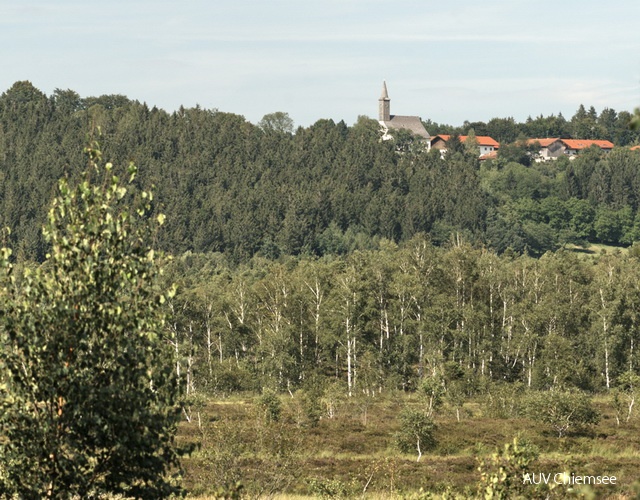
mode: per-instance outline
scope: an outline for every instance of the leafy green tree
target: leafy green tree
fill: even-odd
[[[487,135],[493,138],[501,144],[501,150],[502,148],[502,144],[506,144],[513,143],[517,139],[520,132],[516,123],[513,117],[509,117],[507,118],[492,118],[487,124]]]
[[[263,116],[258,125],[263,131],[268,132],[270,131],[291,134],[294,128],[294,123],[290,116],[285,112],[277,111],[279,112],[270,113]]]
[[[421,399],[423,399],[425,408],[425,414],[430,418],[438,411],[442,404],[445,394],[445,390],[443,382],[439,377],[426,377],[421,383],[419,388]]]
[[[570,125],[560,112],[557,116],[553,114],[547,117],[541,115],[533,119],[530,116],[522,126],[523,133],[528,137],[535,138],[556,137],[565,138],[570,137]]]
[[[2,249],[2,294],[0,342],[3,353],[0,362],[0,433],[3,437],[0,458],[5,470],[0,482],[0,496],[28,498],[85,498],[111,493],[140,498],[165,498],[181,490],[168,474],[179,469],[179,457],[183,451],[173,441],[179,414],[177,385],[167,349],[160,337],[164,320],[162,305],[166,296],[155,283],[159,270],[154,252],[148,245],[148,232],[140,228],[157,225],[148,216],[152,194],[141,191],[132,199],[127,187],[113,172],[111,163],[101,167],[101,152],[89,148],[90,165],[82,182],[72,189],[65,179],[59,182],[59,193],[50,210],[44,233],[51,249],[45,264],[18,277],[9,262],[10,250]],[[128,174],[132,183],[136,169],[131,163]]]
[[[613,210],[604,206],[597,208],[594,224],[595,235],[601,242],[609,244],[618,244],[623,242],[628,244],[633,243],[625,238],[626,235],[630,235],[633,228],[633,216],[629,207],[619,210]]]
[[[536,148],[536,144],[529,144],[525,141],[503,143],[500,141],[501,145],[498,151],[498,157],[507,163],[514,162],[518,163],[524,166],[530,166],[532,159],[540,147]]]
[[[526,399],[527,412],[531,419],[548,424],[557,434],[560,439],[570,431],[580,431],[599,422],[600,415],[594,408],[588,395],[580,392],[567,392],[556,390],[532,393]]]
[[[400,413],[401,428],[397,436],[398,447],[405,452],[409,452],[415,450],[417,453],[417,461],[420,461],[423,451],[432,447],[436,444],[434,434],[436,427],[431,417],[426,413],[419,409],[407,408]]]
[[[620,422],[620,417],[622,413],[621,409],[625,406],[624,411],[626,413],[625,420],[627,423],[631,419],[640,384],[640,377],[632,369],[622,373],[618,379],[618,384],[619,384],[614,393],[614,406],[616,410],[616,419],[619,426]],[[621,395],[624,400],[623,402],[621,399]]]
[[[70,89],[62,90],[56,87],[52,97],[56,111],[65,114],[71,114],[83,108],[82,99],[78,93]]]
[[[579,238],[586,240],[593,238],[594,234],[593,223],[596,216],[596,211],[587,200],[583,200],[575,198],[570,198],[566,204],[567,210],[569,211],[570,217],[569,227],[575,234]]]
[[[269,389],[265,389],[257,401],[257,405],[261,411],[265,422],[279,422],[282,411],[282,404],[275,391]]]

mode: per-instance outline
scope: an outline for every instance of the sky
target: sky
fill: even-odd
[[[569,119],[580,106],[631,111],[640,105],[640,2],[636,0],[458,0],[454,2],[423,0],[152,0],[39,0],[0,0],[0,94],[17,81],[27,80],[49,96],[57,89],[72,89],[84,97],[116,93],[169,111],[196,106],[238,114],[255,124],[267,113],[286,111],[297,126],[308,126],[320,119],[344,120],[350,126],[361,114],[375,119],[383,81],[387,81],[392,114],[420,116],[424,120],[453,125],[509,117],[522,122],[528,117],[561,113]]]

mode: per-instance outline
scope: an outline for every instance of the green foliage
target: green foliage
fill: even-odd
[[[2,355],[0,430],[4,440],[0,461],[5,467],[0,488],[3,496],[17,495],[28,498],[70,498],[111,493],[146,498],[164,498],[181,490],[168,474],[178,470],[181,451],[172,441],[179,415],[177,384],[166,346],[160,337],[164,323],[163,303],[168,296],[155,285],[159,271],[153,249],[148,246],[149,232],[140,228],[139,221],[152,228],[156,224],[148,218],[152,195],[141,191],[131,203],[127,184],[121,182],[109,163],[101,167],[101,153],[95,148],[87,150],[91,162],[82,182],[72,189],[65,179],[59,182],[59,193],[52,206],[44,232],[51,249],[43,266],[25,270],[23,277],[16,276],[8,259],[10,252],[3,248],[2,306],[0,311]],[[129,184],[135,179],[136,167],[128,166]]]
[[[630,421],[633,413],[633,409],[640,389],[640,376],[630,369],[618,377],[618,386],[614,391],[614,407],[616,411],[616,418],[619,426],[621,417],[623,416],[626,422]]]
[[[539,456],[538,450],[532,445],[525,441],[514,438],[513,442],[505,444],[503,449],[498,450],[488,458],[482,459],[478,468],[480,477],[478,497],[490,500],[521,498],[534,498],[534,486],[523,484],[523,475],[530,470],[530,466]]]
[[[492,418],[505,419],[519,417],[521,409],[521,401],[524,390],[524,384],[516,382],[509,383],[501,382],[495,382],[490,385],[487,396],[483,399],[483,409],[485,414]]]
[[[587,200],[594,210],[602,206],[616,211],[628,208],[634,221],[640,205],[639,154],[621,147],[604,156],[598,149],[583,152],[574,160],[530,164],[533,147],[522,142],[523,137],[568,137],[581,130],[613,140],[620,146],[637,142],[640,134],[627,128],[632,114],[606,109],[599,114],[583,107],[569,123],[562,116],[538,117],[519,124],[511,118],[469,123],[457,128],[428,123],[430,133],[450,133],[449,154],[442,158],[437,150],[426,154],[423,142],[406,131],[394,131],[396,141],[381,141],[378,122],[361,116],[353,126],[325,119],[293,133],[293,122],[286,112],[268,113],[256,126],[237,115],[197,107],[168,113],[116,94],[82,98],[75,91],[56,89],[49,98],[28,82],[17,82],[0,97],[0,225],[15,230],[8,238],[18,258],[43,262],[47,246],[39,229],[46,220],[46,205],[59,178],[80,179],[80,153],[88,128],[101,128],[110,139],[105,152],[116,164],[132,158],[144,166],[139,183],[158,185],[154,204],[168,214],[165,230],[158,234],[157,247],[177,255],[186,252],[223,252],[233,262],[247,262],[257,254],[274,259],[290,255],[339,255],[376,247],[382,238],[399,242],[408,240],[418,233],[429,233],[434,241],[446,246],[451,234],[463,234],[474,243],[485,244],[501,252],[509,248],[520,253],[527,251],[539,255],[562,244],[596,237],[592,230],[567,232],[573,221],[560,224],[542,205],[535,220],[518,219],[506,204],[524,197],[541,201],[548,197]],[[471,138],[464,147],[456,135],[473,131],[478,135],[490,135],[501,142],[498,160],[480,165]],[[635,232],[607,231],[607,219],[602,220],[599,229],[603,237],[615,244],[629,245],[640,233],[640,222]]]
[[[258,400],[258,405],[261,409],[263,413],[264,419],[267,422],[279,422],[282,411],[282,404],[276,393],[272,390],[266,389]]]
[[[231,485],[219,487],[213,494],[213,498],[216,500],[240,500],[243,496],[243,491],[244,487],[241,482],[237,482]]]
[[[565,436],[570,432],[578,432],[583,431],[598,423],[601,415],[594,408],[588,395],[578,392],[568,392],[557,390],[530,392],[526,398],[526,413],[531,419],[548,425],[552,430],[556,432],[559,438]]]
[[[396,437],[397,443],[400,450],[407,453],[412,452],[417,452],[417,461],[420,461],[423,451],[427,450],[434,447],[436,443],[434,434],[436,429],[436,426],[431,416],[421,409],[405,408],[400,414],[401,427]]]
[[[287,113],[279,111],[265,115],[257,125],[266,132],[273,132],[291,134],[294,128],[294,122]]]
[[[338,479],[312,478],[309,482],[309,491],[313,496],[314,498],[329,499],[342,499],[353,498],[353,496],[357,494],[357,485],[354,483],[347,483]]]
[[[419,388],[419,394],[424,402],[426,414],[431,417],[435,414],[442,405],[445,394],[445,389],[443,381],[438,377],[426,377],[421,381]]]

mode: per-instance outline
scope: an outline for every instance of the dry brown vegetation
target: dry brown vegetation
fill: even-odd
[[[198,443],[201,448],[183,463],[186,470],[185,483],[193,498],[209,498],[222,485],[242,481],[246,496],[287,498],[306,497],[345,498],[365,496],[369,498],[394,498],[415,496],[420,489],[437,494],[447,491],[469,497],[477,494],[479,458],[486,457],[517,436],[539,450],[540,457],[534,464],[532,472],[569,471],[585,475],[616,475],[618,486],[600,486],[595,492],[598,498],[631,497],[640,467],[640,423],[637,418],[618,426],[610,398],[604,396],[595,400],[602,417],[600,423],[589,431],[559,439],[552,431],[525,418],[498,419],[485,416],[483,400],[465,403],[459,423],[453,409],[444,407],[437,415],[436,447],[427,451],[420,462],[416,462],[415,456],[399,453],[394,437],[399,428],[398,414],[405,405],[419,405],[418,401],[410,396],[402,395],[386,398],[376,397],[366,408],[366,424],[362,404],[354,399],[342,401],[334,418],[323,417],[315,424],[307,418],[297,393],[294,397],[281,396],[282,412],[278,421],[269,421],[253,397],[208,402],[201,414],[201,427],[195,419],[180,426],[180,439]],[[567,492],[554,491],[559,498]]]

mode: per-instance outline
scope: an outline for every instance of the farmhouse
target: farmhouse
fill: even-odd
[[[499,143],[489,136],[475,136],[474,139],[479,149],[479,157],[489,157],[499,149]],[[452,135],[443,134],[432,137],[430,143],[430,147],[440,150],[443,156],[447,150],[447,143],[450,139]],[[470,136],[462,135],[459,138],[460,142],[465,143]]]
[[[540,149],[536,156],[536,161],[539,162],[552,160],[564,155],[564,152],[566,147],[560,138],[535,138],[527,140],[527,144],[532,145],[538,142]]]
[[[597,146],[604,152],[609,153],[614,145],[610,141],[604,140],[592,140],[570,139],[561,139],[565,146],[564,154],[569,156],[570,159],[579,153],[579,152],[592,146]]]
[[[614,146],[610,141],[604,140],[560,139],[562,138],[534,138],[528,140],[528,144],[532,144],[539,143],[540,149],[535,160],[538,162],[553,160],[562,156],[566,156],[572,159],[581,151],[590,147],[595,146],[599,147],[604,152],[609,153]]]

